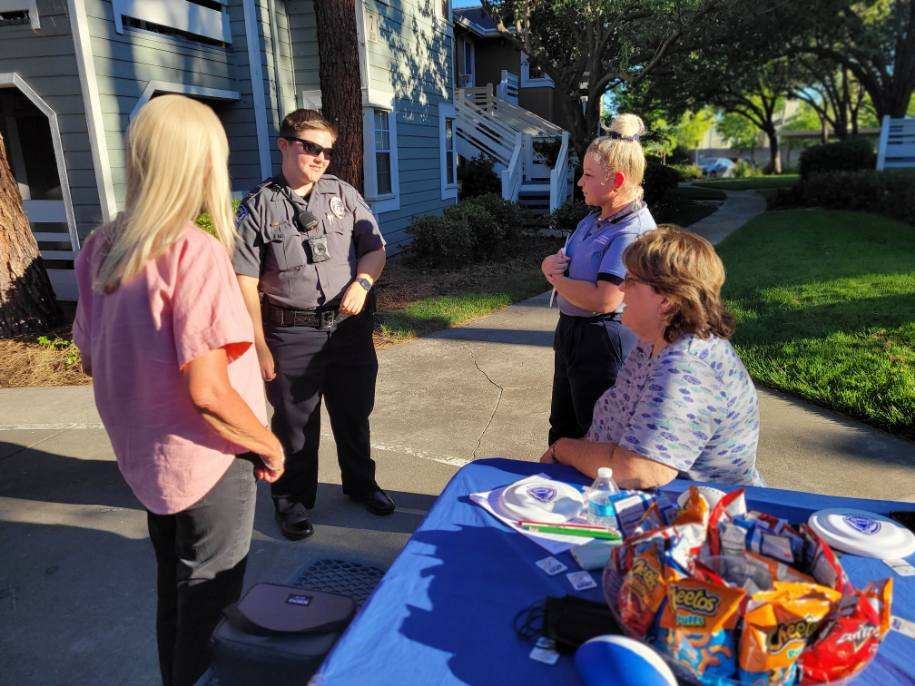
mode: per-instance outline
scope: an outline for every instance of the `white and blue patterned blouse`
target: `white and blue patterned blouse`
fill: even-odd
[[[706,339],[686,334],[664,348],[656,358],[651,357],[651,344],[640,341],[625,360],[615,383],[597,401],[587,440],[613,443],[676,469],[687,478],[699,481],[714,481],[730,484],[763,485],[755,466],[759,427],[759,411],[757,393],[747,371],[728,340],[712,336]]]

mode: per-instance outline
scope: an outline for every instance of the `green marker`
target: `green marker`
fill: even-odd
[[[526,530],[542,533],[576,536],[615,541],[621,541],[621,535],[617,532],[609,530],[590,529],[578,527],[564,527],[560,525],[541,525],[524,524],[520,525]]]

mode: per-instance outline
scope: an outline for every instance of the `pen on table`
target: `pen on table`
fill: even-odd
[[[534,525],[521,525],[525,530],[538,533],[542,533],[575,536],[616,541],[621,540],[621,535],[615,531],[604,529],[592,529],[573,527]]]
[[[584,529],[595,531],[617,531],[613,528],[584,522],[560,522],[562,523],[544,521],[528,520],[516,520],[517,526],[545,526]]]

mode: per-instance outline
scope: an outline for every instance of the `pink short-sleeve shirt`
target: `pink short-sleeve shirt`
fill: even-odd
[[[180,368],[207,351],[226,348],[230,383],[264,424],[267,420],[263,386],[253,345],[253,328],[225,247],[190,223],[179,239],[157,258],[147,261],[142,270],[111,293],[94,292],[91,285],[102,258],[104,239],[97,231],[86,240],[75,265],[80,297],[73,329],[74,339],[86,361],[91,365],[96,404],[116,455],[120,471],[140,502],[153,513],[168,514],[182,511],[201,499],[225,473],[235,455],[246,450],[220,437],[202,418],[191,402]]]

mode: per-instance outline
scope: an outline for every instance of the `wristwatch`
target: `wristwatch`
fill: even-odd
[[[359,284],[367,292],[369,292],[373,285],[371,281],[364,277],[360,277],[356,279],[355,278],[355,282]]]

